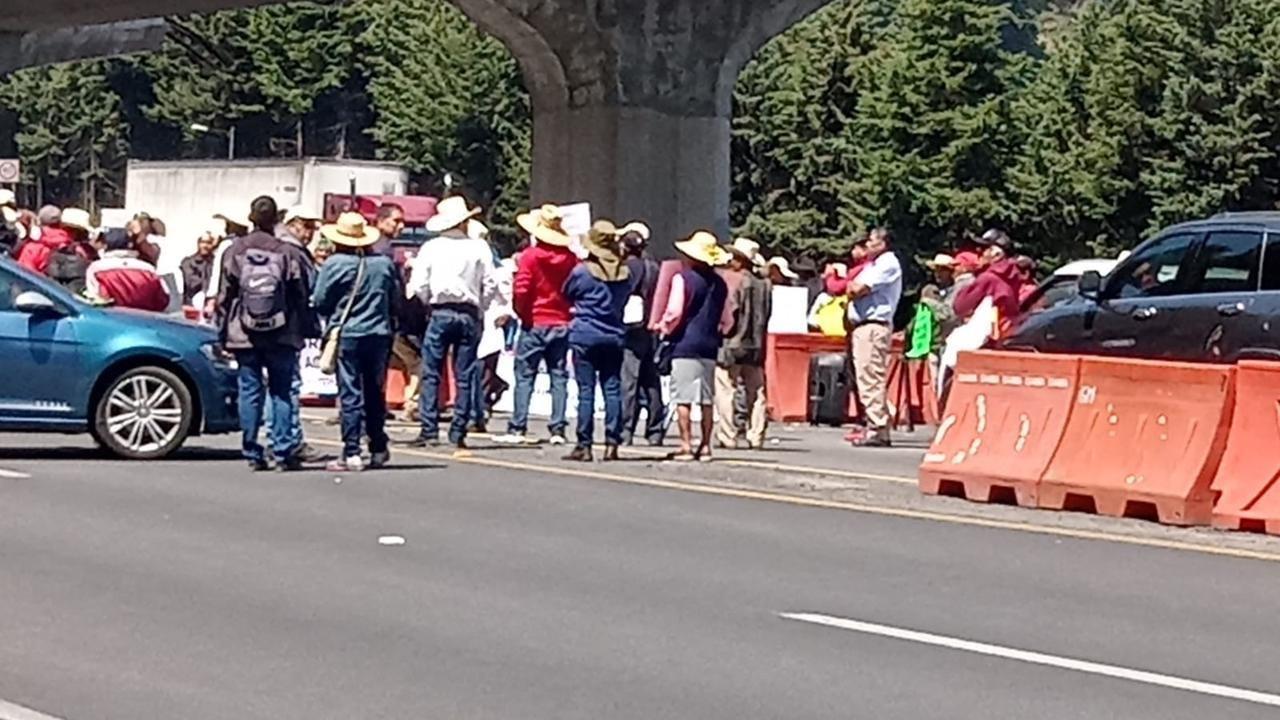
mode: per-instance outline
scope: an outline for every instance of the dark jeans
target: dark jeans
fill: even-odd
[[[292,388],[295,376],[298,372],[298,351],[286,346],[241,350],[235,353],[238,365],[239,415],[242,432],[242,453],[246,459],[257,462],[264,461],[265,450],[258,440],[266,403],[271,403],[271,417],[269,435],[272,452],[278,461],[288,460],[298,451],[292,405]]]
[[[551,378],[552,410],[549,428],[552,435],[563,435],[567,424],[566,414],[568,374],[567,370],[568,336],[568,326],[558,327],[525,328],[521,334],[518,345],[515,365],[516,389],[513,414],[508,427],[510,432],[523,434],[527,431],[529,407],[534,390],[540,364],[545,362]]]
[[[436,439],[439,434],[439,393],[440,379],[446,357],[451,349],[453,353],[453,371],[456,384],[455,403],[449,437],[451,444],[465,440],[472,402],[472,384],[475,372],[477,350],[481,333],[479,313],[475,309],[449,305],[433,307],[423,343],[423,365],[420,410],[421,438]]]
[[[594,426],[595,392],[597,380],[602,389],[605,405],[605,438],[608,445],[620,445],[623,438],[623,419],[622,374],[623,352],[621,347],[601,345],[587,347],[573,346],[574,371],[578,389],[577,447],[591,448],[593,442]]]
[[[386,411],[385,389],[390,349],[392,342],[392,336],[375,335],[360,337],[341,337],[337,376],[339,392],[341,431],[343,442],[343,458],[359,457],[361,450],[362,429],[368,435],[370,453],[386,452],[388,448],[388,437],[385,431]]]
[[[624,440],[629,444],[637,428],[641,407],[647,408],[645,437],[652,442],[661,442],[665,435],[665,410],[662,397],[661,380],[654,358],[656,342],[651,334],[643,330],[633,330],[628,333],[622,368],[623,400],[624,404],[623,415],[625,426]]]

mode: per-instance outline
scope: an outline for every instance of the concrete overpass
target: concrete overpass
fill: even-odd
[[[638,216],[649,220],[662,244],[702,226],[728,233],[731,97],[740,70],[765,42],[830,0],[450,0],[483,29],[503,42],[517,59],[532,97],[534,117],[533,202],[587,200],[602,214],[624,221]],[[147,18],[264,4],[270,0],[7,0],[5,29],[0,30],[0,72],[36,64],[151,49],[163,38],[164,22]]]

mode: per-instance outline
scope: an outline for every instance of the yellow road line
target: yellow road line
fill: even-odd
[[[397,453],[432,459],[525,472],[534,470],[554,475],[608,481],[617,483],[726,497],[783,503],[798,506],[842,510],[876,515],[1087,540],[1091,540],[1270,562],[1280,562],[1280,553],[1214,546],[1195,543],[1051,526],[930,511],[888,507],[841,501],[824,500],[787,494],[730,487],[637,477],[577,468],[524,462],[515,462],[469,455],[457,457],[447,454],[398,448]],[[340,442],[312,439],[312,443],[329,446],[341,446]]]

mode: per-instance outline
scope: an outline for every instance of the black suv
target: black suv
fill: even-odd
[[[1023,316],[998,344],[1002,349],[1228,363],[1244,358],[1280,359],[1280,212],[1262,213],[1232,213],[1172,227],[1140,246],[1103,280],[1096,272],[1087,273],[1079,280],[1080,296],[1065,304]]]

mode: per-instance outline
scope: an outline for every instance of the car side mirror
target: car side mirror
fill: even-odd
[[[1078,281],[1078,290],[1081,295],[1096,300],[1102,288],[1102,277],[1100,273],[1093,270],[1083,272]]]
[[[18,311],[37,316],[61,315],[62,313],[56,304],[48,297],[38,292],[32,291],[26,291],[19,294],[14,301],[14,306]]]

